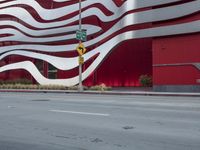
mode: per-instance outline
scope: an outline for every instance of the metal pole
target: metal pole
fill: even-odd
[[[82,78],[82,65],[83,64],[79,63],[79,92],[83,92]],[[79,29],[81,32],[82,28],[82,19],[81,15],[82,11],[81,8],[82,10],[81,5],[81,0],[79,0]],[[81,43],[81,40],[79,40],[79,43]]]
[[[83,0],[79,0],[79,30],[83,29],[82,28],[82,15],[81,17],[82,10],[81,1]]]

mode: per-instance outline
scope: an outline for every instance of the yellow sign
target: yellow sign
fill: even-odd
[[[80,56],[79,57],[79,64],[83,64],[84,62],[84,57]]]
[[[80,56],[82,56],[86,51],[86,49],[84,45],[82,44],[84,43],[79,43],[79,44],[76,49]]]

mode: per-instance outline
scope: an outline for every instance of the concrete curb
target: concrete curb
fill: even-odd
[[[14,92],[31,93],[59,93],[76,94],[94,94],[111,95],[132,95],[149,96],[176,96],[193,97],[200,97],[200,93],[187,93],[169,92],[159,92],[141,91],[88,91],[80,92],[73,90],[31,90],[9,89],[1,89],[0,92]]]

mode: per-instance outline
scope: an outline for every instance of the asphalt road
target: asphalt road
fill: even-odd
[[[60,94],[38,93],[0,93],[0,150],[200,150],[200,97],[181,97],[125,96],[120,95],[116,96],[110,95]]]

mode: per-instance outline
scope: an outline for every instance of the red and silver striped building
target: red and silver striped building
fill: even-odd
[[[85,62],[83,69],[83,84],[89,86],[104,83],[109,86],[140,86],[138,80],[140,75],[148,74],[152,75],[154,89],[158,91],[200,91],[200,0],[99,0],[82,0],[82,28],[87,30],[88,35],[87,40],[84,44],[87,49],[87,53],[83,55]],[[78,42],[75,38],[76,30],[78,29],[79,9],[79,0],[0,0],[0,80],[12,80],[21,78],[25,78],[33,81],[33,83],[46,84],[58,84],[68,86],[72,86],[78,84],[78,54],[76,50]]]

